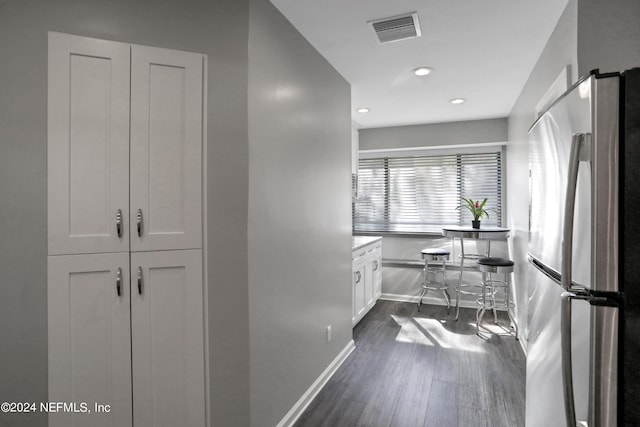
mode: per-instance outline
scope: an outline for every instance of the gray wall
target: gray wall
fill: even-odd
[[[47,31],[51,30],[93,37],[200,52],[208,55],[208,200],[209,336],[211,343],[211,397],[214,424],[222,426],[248,426],[248,310],[247,240],[248,169],[247,86],[248,0],[230,0],[200,1],[194,0],[159,2],[148,0],[62,0],[56,1],[9,0],[0,2],[0,50],[3,60],[0,71],[0,230],[0,397],[2,401],[47,401],[47,332],[46,265],[47,238],[46,217]],[[46,426],[46,414],[0,414],[0,426]]]
[[[536,117],[534,108],[566,65],[570,65],[573,76],[572,81],[576,81],[577,59],[577,0],[570,0],[515,104],[508,119],[509,131],[507,150],[507,159],[509,166],[507,173],[507,188],[508,220],[512,230],[512,253],[516,264],[514,281],[517,285],[515,292],[517,307],[527,307],[527,272],[528,216],[528,130]],[[518,322],[523,338],[521,342],[526,346],[527,323],[526,310],[518,310]]]
[[[308,43],[267,0],[251,0],[249,43],[249,267],[251,406],[251,426],[275,426],[352,338],[351,319],[351,143],[350,86]],[[332,324],[333,340],[326,344],[325,327]]]
[[[617,71],[640,66],[640,2],[636,0],[580,0],[578,8],[578,36],[577,43],[579,75],[583,75],[596,68],[603,72]]]
[[[359,129],[359,150],[398,148],[417,147],[474,143],[505,142],[507,135],[507,118],[502,118],[492,119],[454,122],[392,127],[364,129]]]

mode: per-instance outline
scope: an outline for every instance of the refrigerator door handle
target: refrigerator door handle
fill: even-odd
[[[573,135],[571,145],[565,203],[563,226],[562,257],[561,264],[561,285],[565,290],[569,290],[572,285],[572,259],[573,251],[572,246],[575,203],[578,177],[579,162],[584,155],[583,151],[588,134],[577,133]]]
[[[573,394],[572,359],[572,324],[571,303],[572,299],[583,300],[592,305],[600,305],[613,306],[609,299],[605,297],[591,295],[586,289],[574,289],[561,293],[561,358],[564,395],[565,399],[565,410],[568,427],[588,427],[587,421],[577,421],[575,414],[575,403]]]
[[[571,340],[571,298],[575,295],[570,292],[572,284],[572,257],[573,253],[572,246],[575,202],[578,176],[579,163],[585,156],[583,152],[588,134],[578,133],[572,135],[565,204],[563,231],[561,271],[561,285],[567,292],[562,293],[560,330],[561,336],[561,361],[566,423],[567,427],[576,427],[575,404],[573,389],[573,376]]]
[[[561,346],[561,356],[562,378],[564,399],[566,423],[567,427],[576,427],[575,404],[573,389],[572,354],[572,347],[571,328],[572,330],[571,298],[573,294],[570,292],[563,292],[561,295],[561,316],[560,320]]]

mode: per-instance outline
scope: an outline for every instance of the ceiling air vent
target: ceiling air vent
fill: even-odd
[[[382,44],[400,40],[418,37],[421,35],[417,13],[413,12],[408,14],[370,21],[368,23],[372,29],[376,36],[378,43]]]

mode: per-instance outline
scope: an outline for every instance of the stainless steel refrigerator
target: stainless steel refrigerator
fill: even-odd
[[[640,68],[620,73],[599,74],[598,70],[583,78],[558,99],[538,118],[529,131],[530,199],[528,287],[528,334],[526,386],[526,427],[591,427],[640,426],[640,236]]]

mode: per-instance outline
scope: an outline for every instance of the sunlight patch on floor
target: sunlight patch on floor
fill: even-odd
[[[512,336],[514,333],[513,328],[511,328],[509,324],[501,322],[496,324],[493,319],[488,321],[485,319],[482,324],[480,328],[480,333],[484,336],[488,334],[506,336]],[[474,324],[473,324],[475,329],[475,322]]]
[[[475,323],[469,333],[466,334],[449,331],[446,327],[448,321],[428,318],[416,318],[403,316],[391,315],[394,321],[401,327],[395,339],[397,342],[415,343],[423,345],[462,350],[467,351],[481,353],[485,352],[483,346],[483,342],[475,333]]]

